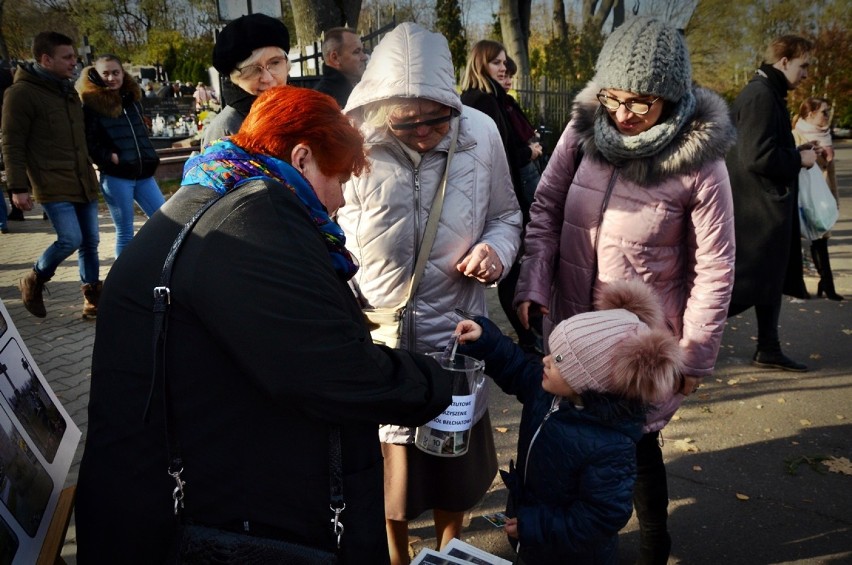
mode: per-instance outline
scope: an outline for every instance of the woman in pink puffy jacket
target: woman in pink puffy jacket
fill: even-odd
[[[669,328],[679,337],[685,360],[680,389],[648,414],[643,436],[637,448],[638,473],[633,502],[640,522],[640,563],[666,563],[672,543],[667,528],[668,491],[659,435],[685,396],[697,389],[702,379],[712,374],[720,345],[733,283],[735,250],[732,196],[724,155],[736,138],[726,105],[718,95],[692,85],[689,57],[681,32],[649,18],[634,18],[614,31],[607,40],[598,59],[595,77],[575,99],[572,118],[559,141],[537,189],[524,243],[525,249],[515,301],[520,319],[527,325],[531,314],[544,313],[544,332],[562,320],[591,309],[595,295],[612,280],[642,279],[661,297]]]

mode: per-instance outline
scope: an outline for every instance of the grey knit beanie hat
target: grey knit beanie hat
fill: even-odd
[[[691,88],[691,65],[684,39],[680,31],[658,20],[645,17],[634,17],[615,29],[606,40],[597,60],[595,82],[602,88],[608,88],[661,97],[670,101],[677,101]]]

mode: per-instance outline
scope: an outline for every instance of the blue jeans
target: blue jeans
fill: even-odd
[[[527,208],[532,204],[537,186],[540,180],[540,174],[536,163],[530,162],[519,169],[520,176],[523,186],[523,195],[526,199]]]
[[[98,247],[99,242],[98,209],[97,200],[89,203],[57,202],[42,203],[43,208],[47,214],[57,235],[57,240],[49,247],[44,252],[33,267],[41,278],[48,279],[53,276],[58,266],[76,250],[78,255],[80,277],[83,283],[89,284],[99,282],[99,270]]]
[[[145,214],[149,217],[161,207],[165,200],[153,176],[142,179],[125,179],[108,175],[101,173],[100,179],[101,188],[116,229],[116,239],[115,256],[118,257],[121,251],[134,236],[134,200]]]
[[[0,193],[0,210],[0,228],[7,228],[7,223],[8,215],[5,198],[5,190]]]

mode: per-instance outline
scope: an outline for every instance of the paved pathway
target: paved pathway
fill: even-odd
[[[780,329],[787,353],[813,366],[813,372],[798,374],[757,370],[748,364],[754,346],[755,322],[750,311],[729,321],[716,373],[664,431],[667,440],[664,449],[670,476],[672,531],[675,541],[671,563],[852,563],[852,476],[826,472],[815,460],[828,456],[852,458],[852,303],[814,300],[799,303],[785,302]],[[10,222],[11,234],[0,235],[0,295],[37,364],[85,437],[91,354],[95,322],[81,319],[82,298],[75,257],[64,262],[48,286],[47,318],[41,320],[28,315],[21,303],[16,283],[55,236],[38,207],[22,222]],[[838,157],[842,215],[831,240],[830,251],[839,293],[852,297],[852,141],[838,145]],[[505,491],[497,480],[485,500],[472,512],[466,540],[509,558],[510,551],[502,534],[488,526],[480,515],[504,508]],[[515,400],[494,389],[491,405],[492,419],[495,433],[502,468],[515,453],[520,409]],[[114,229],[106,210],[100,212],[102,273],[104,278],[113,261]],[[635,561],[637,538],[635,518],[621,534],[623,564]],[[434,543],[434,534],[425,518],[412,523],[412,533],[423,540],[416,547]],[[62,554],[70,564],[77,562],[73,522]],[[489,298],[493,317],[506,328],[493,290]],[[82,441],[66,484],[76,483]],[[816,280],[808,277],[809,289],[816,290]],[[800,462],[795,475],[786,470]]]

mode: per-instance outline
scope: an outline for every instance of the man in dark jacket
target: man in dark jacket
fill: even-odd
[[[796,147],[785,96],[807,77],[812,42],[797,36],[783,36],[774,40],[767,49],[765,61],[734,102],[731,112],[740,137],[726,157],[733,191],[736,238],[736,272],[729,317],[754,306],[758,325],[758,343],[752,364],[799,372],[806,371],[808,367],[789,358],[781,351],[778,329],[782,293],[805,298],[798,216],[798,175],[801,168],[814,166],[816,154],[809,146]]]
[[[2,113],[3,142],[2,148],[7,175],[8,188],[12,191],[14,205],[25,211],[33,208],[33,200],[29,193],[30,183],[35,197],[45,210],[57,234],[57,240],[39,257],[31,271],[19,284],[24,305],[31,314],[41,318],[47,316],[42,294],[44,285],[53,275],[60,263],[77,250],[84,298],[83,317],[96,316],[101,285],[99,273],[98,183],[87,148],[82,106],[71,79],[75,78],[77,61],[72,39],[56,32],[41,32],[33,40],[33,55],[36,62],[19,67],[12,86],[6,91]]]
[[[315,89],[335,98],[341,108],[344,108],[354,85],[358,83],[366,68],[368,57],[364,50],[361,40],[356,31],[348,28],[338,27],[326,31],[322,46],[323,58],[323,78]]]

